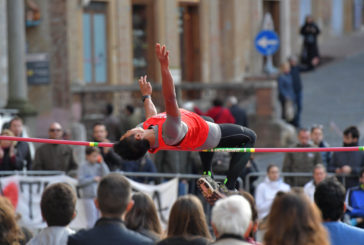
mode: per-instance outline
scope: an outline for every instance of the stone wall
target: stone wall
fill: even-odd
[[[7,23],[6,4],[6,0],[0,0],[0,35],[2,39],[0,43],[0,108],[5,107],[5,106],[7,102],[7,92],[8,86],[7,88],[8,80],[8,62],[7,41]]]

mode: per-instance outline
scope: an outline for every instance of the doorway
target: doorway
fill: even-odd
[[[180,3],[179,8],[179,31],[180,45],[181,71],[182,81],[187,82],[200,82],[201,78],[201,66],[200,43],[200,26],[199,11],[199,7],[198,3]],[[184,93],[183,97],[187,99],[195,99],[200,97],[200,91],[188,91],[188,93]]]

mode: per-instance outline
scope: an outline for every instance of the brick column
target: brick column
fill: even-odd
[[[220,35],[221,35],[220,28],[220,17],[219,0],[200,0],[200,12],[201,24],[200,28],[201,32],[201,43],[203,44],[201,47],[201,68],[202,72],[201,76],[202,82],[207,82],[212,81],[221,82],[222,78],[221,64]]]
[[[249,18],[249,9],[250,5],[248,0],[225,0],[220,2],[221,20],[222,25],[221,36],[221,56],[222,60],[221,65],[223,74],[222,77],[230,81],[241,82],[243,81],[246,66],[248,62],[249,52],[250,37],[249,33],[250,29]]]
[[[301,52],[302,46],[302,39],[299,33],[300,29],[299,17],[300,15],[300,1],[298,0],[291,0],[290,3],[290,11],[291,13],[289,18],[290,20],[290,28],[291,32],[290,39],[291,50],[291,54],[299,56]]]
[[[67,5],[65,1],[59,0],[54,0],[50,2],[49,7],[50,19],[49,23],[50,27],[50,37],[52,45],[50,47],[50,53],[51,79],[53,99],[53,107],[62,107],[64,108],[70,106],[70,81],[68,81],[69,75],[67,67],[68,67],[68,55],[67,22]]]
[[[263,64],[263,56],[259,53],[256,50],[254,42],[255,37],[261,29],[263,20],[263,1],[250,1],[250,30],[249,32],[251,36],[250,37],[251,42],[250,43],[250,48],[251,52],[249,57],[249,61],[250,65],[249,72],[252,75],[262,74]]]
[[[133,84],[133,57],[132,53],[133,49],[132,36],[132,6],[129,0],[116,0],[116,16],[117,20],[116,25],[116,29],[111,31],[115,31],[117,36],[116,37],[118,50],[117,61],[118,59],[117,66],[116,83],[121,84]]]
[[[281,62],[287,61],[288,55],[289,57],[292,53],[290,38],[291,38],[291,26],[290,15],[291,11],[290,4],[290,0],[281,0],[280,7],[280,37],[281,41],[280,46],[280,58]]]

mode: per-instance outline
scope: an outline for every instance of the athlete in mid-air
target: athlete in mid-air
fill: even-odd
[[[162,91],[166,112],[158,114],[151,98],[152,92],[152,87],[145,76],[138,79],[146,116],[146,120],[134,128],[126,132],[114,146],[114,150],[123,158],[129,160],[135,160],[139,159],[145,155],[147,151],[154,153],[160,150],[188,150],[199,151],[219,147],[244,147],[248,148],[253,147],[256,139],[256,134],[251,129],[234,124],[215,124],[211,118],[201,117],[195,113],[179,108],[176,97],[175,89],[172,77],[169,68],[169,53],[164,45],[156,44],[155,51],[161,67],[162,83]],[[232,153],[232,156],[227,176],[223,183],[218,183],[214,181],[212,171],[212,162],[213,152],[199,152],[203,167],[203,176],[196,182],[207,200],[212,206],[216,200],[225,196],[235,190],[237,178],[242,171],[249,159],[251,153]]]

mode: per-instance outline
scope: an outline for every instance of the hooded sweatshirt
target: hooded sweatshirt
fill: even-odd
[[[256,190],[255,197],[256,204],[258,213],[258,219],[261,220],[267,216],[270,210],[272,204],[277,192],[280,191],[287,192],[290,190],[290,186],[288,184],[284,183],[282,179],[280,179],[276,181],[271,181],[267,176],[264,181],[259,184]]]

